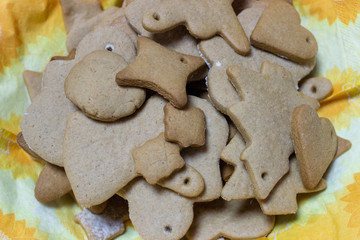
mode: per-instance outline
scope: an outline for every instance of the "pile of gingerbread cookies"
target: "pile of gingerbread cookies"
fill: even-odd
[[[128,0],[122,8],[114,7],[103,11],[98,1],[72,0],[61,0],[65,24],[68,32],[67,47],[70,54],[65,57],[53,57],[42,73],[24,71],[24,78],[32,101],[21,122],[22,131],[18,136],[18,144],[32,156],[46,163],[36,183],[35,196],[40,202],[49,202],[71,193],[83,211],[74,218],[85,230],[89,239],[111,239],[124,232],[124,221],[130,219],[141,238],[151,240],[174,239],[205,240],[221,238],[240,239],[266,236],[274,227],[276,215],[294,214],[297,210],[297,194],[321,191],[327,187],[323,177],[331,162],[351,147],[350,142],[337,136],[333,126],[328,119],[318,117],[316,110],[320,102],[332,93],[332,84],[328,79],[307,77],[316,65],[317,43],[311,32],[301,26],[299,15],[289,2],[282,0],[253,1],[249,0]]]

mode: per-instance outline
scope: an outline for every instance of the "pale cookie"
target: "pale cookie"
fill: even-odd
[[[203,179],[199,172],[189,165],[185,164],[185,166],[178,171],[174,173],[168,177],[164,179],[159,180],[158,185],[165,187],[172,190],[176,192],[182,196],[191,198],[199,196],[204,190],[205,184]]]
[[[170,102],[173,105],[178,108],[182,108],[187,104],[186,84],[190,75],[206,63],[199,57],[181,54],[166,48],[145,37],[140,37],[137,44],[138,50],[138,54],[134,62],[116,75],[116,81],[121,86],[131,86],[147,88],[157,92]]]
[[[105,50],[97,50],[84,57],[82,60],[73,66],[65,81],[65,93],[67,97],[71,102],[82,110],[88,117],[102,121],[113,121],[130,115],[140,108],[145,100],[146,94],[145,89],[122,87],[118,86],[115,81],[116,73],[122,70],[128,65],[124,59],[118,54]]]
[[[49,163],[46,163],[37,180],[35,188],[35,198],[40,202],[49,202],[59,198],[71,191],[70,183],[63,168],[53,165]]]
[[[209,74],[207,78],[207,83],[210,99],[217,109],[226,114],[227,109],[233,104],[241,100],[232,84],[228,80],[226,73],[226,68],[232,65],[236,65],[256,71],[260,70],[263,61],[268,61],[279,65],[283,67],[292,74],[293,80],[297,82],[310,73],[316,64],[316,60],[315,58],[303,64],[298,64],[276,56],[272,54],[252,47],[249,55],[245,57],[238,54],[220,37],[216,37],[199,43],[199,48],[204,57],[211,66]],[[238,15],[238,20],[242,23],[247,36],[249,36],[253,30],[264,9],[260,7],[255,7],[253,8],[246,9]],[[221,52],[217,50],[221,48]]]
[[[41,92],[41,85],[43,72],[37,72],[26,70],[23,72],[23,76],[26,87],[31,101],[33,101],[37,95]]]
[[[69,51],[74,48],[78,48],[77,47],[79,43],[88,33],[92,31],[97,24],[99,24],[104,17],[112,14],[118,9],[114,7],[103,11],[89,19],[86,19],[82,21],[80,21],[75,25],[73,27],[68,34],[66,42],[66,47],[68,51]]]
[[[134,0],[127,6],[125,10],[127,18],[130,24],[136,32],[142,36],[145,36],[151,39],[165,47],[180,53],[195,56],[200,56],[199,52],[197,48],[197,40],[191,36],[184,26],[179,26],[169,31],[162,33],[151,33],[147,31],[143,28],[142,22],[142,18],[145,12],[156,6],[161,3],[162,0]],[[203,79],[206,77],[208,70],[206,66],[202,67],[204,68],[199,69],[196,73],[192,75],[189,81],[195,81]]]
[[[64,86],[64,82],[71,68],[83,57],[93,51],[108,48],[114,52],[124,57],[125,60],[130,61],[135,58],[136,50],[130,38],[124,33],[114,27],[99,28],[88,34],[79,44],[74,60],[66,61],[50,61],[43,72],[42,87],[42,91],[27,109],[21,122],[21,127],[23,134],[25,140],[31,148],[35,152],[43,159],[51,163],[59,166],[63,166],[62,159],[62,143],[67,119],[70,113],[78,109],[65,97]]]
[[[231,5],[234,0],[190,0],[186,1],[178,0],[164,0],[159,5],[145,13],[143,17],[143,27],[150,32],[164,32],[173,28],[179,25],[185,25],[191,34],[196,37],[202,39],[207,39],[212,37],[217,34],[221,35],[236,52],[240,54],[245,55],[250,52],[250,44],[239,21],[238,21]]]
[[[312,78],[309,78],[302,81],[299,87],[299,91],[306,95],[307,95],[316,99],[319,101],[323,100],[332,94],[333,90],[333,87],[331,82],[329,79],[321,77],[316,77]]]
[[[50,61],[46,67],[43,74],[43,85],[41,93],[38,95],[27,109],[21,121],[21,127],[24,139],[32,150],[43,159],[51,163],[59,166],[63,166],[62,159],[62,144],[67,118],[71,112],[75,111],[76,107],[66,98],[64,91],[64,81],[73,64],[72,61]]]
[[[63,18],[67,32],[69,33],[69,32],[73,27],[75,25],[82,21],[84,21],[102,12],[100,1],[96,0],[60,0],[60,3],[62,8],[62,12]]]
[[[34,152],[29,146],[24,139],[22,132],[20,132],[17,134],[17,138],[16,140],[19,147],[20,147],[28,154],[33,158],[39,160],[42,158]]]
[[[132,29],[125,16],[125,9],[123,8],[115,8],[115,10],[112,14],[108,14],[103,17],[99,23],[95,26],[94,25],[94,29],[105,26],[115,26],[120,29],[124,32],[130,37],[134,44],[136,44],[136,43],[138,36],[136,32]]]
[[[104,211],[100,214],[95,214],[85,208],[80,213],[75,216],[75,221],[81,225],[85,231],[89,240],[108,240],[112,239],[121,234],[125,231],[125,227],[124,222],[127,218],[128,206],[127,202],[119,196],[115,196],[110,199]]]
[[[129,211],[130,219],[135,229],[144,240],[177,240],[182,238],[188,230],[193,220],[193,203],[191,199],[185,198],[169,190],[156,186],[149,185],[146,181],[138,177],[118,193],[127,200],[129,204]]]
[[[191,227],[186,235],[189,240],[200,240],[219,239],[222,237],[229,239],[245,239],[262,237],[269,233],[273,228],[275,224],[275,217],[263,214],[259,205],[255,200],[234,200],[229,202],[219,199],[212,202],[199,204],[194,206],[194,220]]]
[[[123,57],[125,61],[129,64],[135,60],[136,53],[136,49],[134,44],[129,36],[120,29],[115,26],[105,26],[96,29],[85,36],[78,45],[76,51],[76,58],[80,60],[81,59],[90,53],[96,50],[105,49],[112,52],[116,53]]]
[[[147,100],[141,109],[133,115],[110,124],[92,120],[88,118],[80,112],[75,112],[70,115],[67,123],[63,149],[63,157],[65,169],[77,200],[80,205],[84,207],[90,207],[101,203],[107,200],[134,178],[139,175],[135,171],[134,166],[134,162],[131,156],[131,150],[142,145],[148,140],[154,138],[164,131],[163,120],[163,108],[166,103],[160,96],[156,95]]]
[[[190,106],[180,110],[175,108],[170,104],[167,104],[164,108],[164,118],[165,132],[164,134],[167,141],[174,142],[178,144],[183,148],[190,147],[199,147],[205,145],[205,116],[203,111],[197,108]]]
[[[230,142],[232,138],[236,135],[237,135],[238,131],[236,128],[236,127],[229,119],[228,123],[229,121],[229,135],[228,142]]]
[[[234,171],[234,167],[233,166],[222,161],[220,164],[221,174],[223,181],[225,181],[225,182],[229,180]]]
[[[299,14],[293,6],[284,1],[271,1],[263,13],[250,37],[252,45],[256,47],[289,59],[295,62],[302,63],[314,58],[316,56],[318,49],[317,41],[311,32],[305,28],[301,26],[301,19]]]
[[[241,155],[241,160],[245,161],[245,165],[250,175],[257,199],[265,199],[276,184],[289,170],[289,157],[294,150],[291,139],[291,133],[290,120],[293,109],[302,104],[311,104],[315,109],[320,105],[317,101],[298,92],[292,79],[291,74],[279,65],[263,62],[260,73],[244,68],[236,66],[232,66],[227,69],[227,74],[243,100],[235,104],[228,109],[228,114],[245,140],[246,144],[246,148]]]
[[[93,206],[87,209],[90,211],[94,214],[100,214],[104,211],[107,206],[108,202],[106,201],[98,205]]]
[[[229,130],[227,122],[223,115],[216,110],[210,103],[203,99],[189,95],[189,105],[200,109],[205,113],[206,129],[206,141],[204,146],[195,148],[186,148],[182,150],[182,155],[186,163],[191,166],[199,172],[203,178],[205,183],[205,190],[200,196],[194,199],[195,202],[200,201],[210,201],[219,198],[222,190],[222,181],[219,167],[220,157],[221,153],[227,142]]]
[[[63,60],[73,60],[75,57],[76,53],[76,49],[74,47],[68,54],[67,56],[55,56],[51,57],[50,61]]]
[[[181,147],[177,144],[167,142],[164,136],[164,133],[160,133],[156,138],[149,140],[139,147],[135,148],[131,151],[134,162],[136,172],[144,177],[149,184],[155,184],[161,179],[165,178],[169,176],[175,171],[183,167],[185,163],[183,159],[180,154]]]
[[[336,159],[351,148],[352,144],[349,140],[345,139],[342,138],[338,136],[337,139],[337,149],[334,159]]]
[[[244,163],[240,159],[241,154],[244,150],[246,146],[245,142],[240,134],[241,133],[237,133],[230,142],[224,149],[221,154],[221,159],[234,167],[234,171],[229,178],[226,183],[222,190],[221,197],[227,201],[234,200],[248,199],[253,197],[254,193],[252,185]]]
[[[337,136],[334,127],[328,118],[319,118],[316,110],[308,105],[301,105],[294,109],[291,116],[291,135],[303,183],[306,188],[310,189],[314,189],[319,183],[324,174],[333,160],[337,149]]]
[[[263,200],[258,200],[262,210],[265,214],[270,215],[275,215],[296,214],[298,207],[296,198],[298,193],[308,193],[320,191],[326,188],[326,182],[323,178],[315,189],[310,190],[306,188],[303,184],[300,173],[300,171],[294,154],[290,159],[290,168],[289,173],[282,178],[268,197],[267,199]]]

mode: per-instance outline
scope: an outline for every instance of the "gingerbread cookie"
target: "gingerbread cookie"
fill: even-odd
[[[226,68],[232,65],[236,65],[256,71],[259,71],[263,62],[268,61],[280,65],[290,72],[295,83],[296,83],[311,72],[314,67],[316,62],[315,58],[302,64],[298,64],[276,56],[270,53],[252,47],[249,55],[245,57],[238,54],[220,37],[214,37],[214,38],[200,42],[199,48],[204,57],[211,66],[209,74],[207,78],[207,83],[210,99],[217,109],[226,114],[227,109],[233,104],[241,100],[240,98],[232,85],[228,80],[226,73]],[[238,20],[242,23],[247,36],[249,36],[253,30],[264,9],[261,7],[256,7],[252,8],[246,9],[238,15]],[[221,48],[221,52],[217,50]]]
[[[51,57],[50,61],[65,60],[73,60],[75,57],[76,53],[76,49],[74,47],[68,54],[67,56],[55,56]]]
[[[254,195],[252,184],[244,164],[240,159],[241,154],[244,150],[246,146],[245,142],[240,133],[237,133],[232,139],[229,143],[224,149],[221,154],[221,159],[231,165],[234,166],[234,170],[222,190],[221,194],[222,198],[228,201],[233,200],[248,199],[253,197]]]
[[[108,240],[112,239],[121,234],[125,231],[124,221],[127,220],[128,210],[128,205],[125,200],[118,196],[113,196],[108,202],[107,206],[101,214],[95,214],[85,208],[80,213],[75,216],[75,221],[81,225],[85,231],[87,235],[89,240],[100,240],[98,239]]]
[[[313,189],[317,186],[333,159],[337,150],[337,141],[338,141],[335,130],[331,122],[326,118],[319,118],[317,112],[308,105],[302,105],[295,108],[291,116],[291,135],[293,142],[296,155],[300,169],[302,180],[306,188]]]
[[[167,142],[165,138],[164,133],[160,133],[156,138],[149,140],[142,145],[132,150],[132,156],[134,160],[135,170],[137,173],[143,176],[149,184],[155,184],[161,179],[165,178],[169,176],[175,171],[183,167],[185,163],[183,159],[180,154],[180,145],[168,142]]]
[[[147,88],[157,92],[170,102],[173,105],[178,108],[182,108],[187,104],[186,84],[190,75],[206,63],[199,57],[181,54],[170,50],[145,37],[140,37],[137,42],[138,54],[135,61],[116,75],[116,81],[121,86],[131,86]]]
[[[16,140],[19,147],[20,147],[28,154],[33,158],[39,160],[41,160],[41,157],[32,150],[26,142],[23,136],[22,132],[20,132],[17,134],[17,138]]]
[[[326,188],[326,182],[323,178],[320,182],[314,189],[310,190],[304,187],[303,182],[302,183],[299,167],[296,159],[294,155],[290,158],[290,168],[289,173],[282,178],[268,197],[264,200],[258,200],[262,210],[265,214],[270,215],[276,215],[295,214],[298,208],[296,197],[298,193],[308,193],[320,191]]]
[[[204,112],[200,109],[189,106],[181,110],[174,108],[171,104],[167,104],[164,108],[164,116],[165,132],[164,134],[167,141],[178,143],[182,148],[190,147],[199,147],[205,144],[205,119]]]
[[[73,26],[78,24],[79,22],[84,21],[102,12],[100,1],[96,0],[60,0],[60,2],[62,9],[62,13],[66,29],[68,34],[73,27]]]
[[[193,203],[191,199],[182,197],[171,191],[154,185],[150,185],[144,180],[139,178],[134,180],[118,193],[128,201],[129,205],[129,211],[130,219],[136,230],[144,240],[177,240],[182,238],[188,230],[193,220]]]
[[[81,206],[88,207],[99,204],[107,200],[134,178],[139,175],[135,171],[134,162],[131,156],[131,151],[135,148],[143,145],[146,141],[154,138],[164,131],[163,120],[163,108],[166,103],[160,96],[156,95],[147,100],[141,109],[136,113],[128,117],[110,124],[92,120],[88,118],[80,112],[75,112],[70,115],[67,123],[63,146],[63,153],[64,167],[74,192],[76,198]]]
[[[243,55],[247,55],[250,51],[250,44],[239,21],[238,21],[231,5],[234,0],[224,0],[220,1],[214,0],[193,0],[185,2],[181,0],[164,0],[157,6],[144,14],[142,23],[145,29],[151,32],[163,32],[170,30],[179,25],[185,25],[191,34],[196,37],[202,39],[207,39],[212,37],[217,34],[221,35],[236,52]]]
[[[165,179],[161,179],[157,184],[164,187],[172,190],[176,192],[180,195],[186,197],[192,198],[197,197],[203,192],[205,188],[205,184],[203,179],[199,172],[189,165],[185,164],[185,166]]]
[[[263,13],[250,37],[252,45],[256,47],[289,59],[295,62],[302,63],[312,59],[316,56],[318,50],[317,41],[311,32],[305,28],[301,26],[301,19],[299,14],[295,8],[285,1],[278,0],[274,1],[271,1]]]
[[[95,205],[87,209],[90,211],[94,214],[101,214],[105,209],[107,207],[108,201],[106,201],[98,205]]]
[[[142,36],[145,36],[151,39],[165,47],[180,53],[200,57],[199,52],[197,48],[197,40],[191,36],[184,26],[179,26],[169,31],[162,33],[151,33],[147,31],[143,28],[142,22],[142,18],[145,12],[156,6],[161,3],[161,0],[134,0],[127,6],[125,10],[127,19],[136,32]],[[205,65],[190,77],[189,82],[194,81],[201,80],[205,78],[209,69]]]
[[[40,202],[47,202],[52,201],[61,197],[71,191],[71,187],[69,181],[63,168],[53,165],[49,163],[46,163],[37,180],[35,188],[35,198]]]
[[[240,200],[226,201],[219,199],[208,203],[201,203],[194,206],[194,220],[191,227],[186,235],[189,240],[198,240],[219,239],[224,236],[228,239],[245,239],[262,237],[269,233],[273,228],[275,224],[275,216],[266,216],[261,210],[257,202],[253,200]]]
[[[50,61],[43,72],[42,87],[42,91],[32,104],[28,108],[21,122],[21,127],[23,134],[25,140],[31,148],[35,152],[43,159],[51,163],[59,166],[63,166],[62,157],[62,143],[67,119],[70,113],[78,109],[65,97],[64,86],[64,82],[72,67],[84,57],[91,52],[96,50],[108,48],[114,52],[122,56],[127,61],[132,61],[135,57],[135,47],[129,37],[124,33],[114,27],[99,28],[90,33],[80,42],[76,52],[75,59],[70,61]]]
[[[33,101],[36,96],[41,92],[41,85],[43,72],[37,72],[25,70],[23,73],[23,76],[26,87],[31,101]]]
[[[342,138],[338,136],[337,139],[337,150],[335,156],[334,160],[335,159],[336,159],[351,148],[352,144],[349,140],[345,139]]]
[[[299,87],[299,91],[306,95],[307,95],[316,99],[319,101],[323,100],[332,94],[333,90],[332,82],[328,79],[320,77],[315,77],[313,78],[309,78],[302,81]]]
[[[130,115],[140,108],[145,100],[145,90],[137,88],[130,88],[118,86],[115,81],[116,73],[123,69],[128,65],[124,59],[119,55],[106,50],[97,50],[84,57],[81,61],[74,65],[68,75],[65,81],[65,93],[68,99],[82,110],[88,117],[102,121],[113,121]]]
[[[290,119],[293,109],[302,104],[311,104],[313,108],[317,108],[319,105],[317,101],[296,91],[295,85],[290,73],[280,66],[267,62],[263,62],[260,73],[244,68],[236,66],[231,66],[226,70],[232,83],[235,87],[243,100],[235,104],[228,109],[228,114],[247,143],[246,148],[241,155],[241,160],[245,161],[255,192],[257,198],[261,199],[265,199],[276,184],[289,170],[289,165],[288,160],[290,155],[294,150],[291,139]]]
[[[227,122],[223,115],[216,110],[210,103],[203,99],[193,96],[188,97],[190,107],[191,106],[201,109],[205,113],[206,131],[206,136],[205,145],[201,147],[191,148],[186,148],[182,150],[182,155],[186,163],[198,171],[203,177],[205,184],[204,192],[198,197],[193,200],[197,202],[210,201],[219,198],[222,190],[222,181],[219,166],[220,156],[222,151],[226,144],[229,130]]]

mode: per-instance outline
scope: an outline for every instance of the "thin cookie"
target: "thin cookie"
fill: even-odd
[[[293,109],[302,104],[311,104],[313,108],[317,108],[319,105],[317,101],[298,92],[292,79],[291,74],[279,65],[263,62],[260,73],[244,68],[233,66],[228,68],[227,72],[231,81],[234,85],[243,100],[235,104],[228,109],[228,114],[244,138],[247,144],[245,149],[241,155],[241,160],[245,161],[255,192],[257,198],[262,199],[266,198],[279,180],[288,172],[289,168],[288,159],[294,150],[291,139],[290,119]]]
[[[273,228],[275,224],[275,217],[263,214],[257,202],[253,200],[240,200],[226,201],[220,199],[207,203],[200,203],[194,206],[194,220],[191,227],[186,235],[189,240],[198,240],[219,239],[224,236],[228,239],[245,239],[262,237],[269,233]]]
[[[311,32],[305,28],[301,26],[301,19],[299,14],[293,6],[286,2],[277,0],[278,1],[271,1],[263,13],[250,37],[252,45],[256,47],[275,54],[279,56],[287,58],[295,62],[302,63],[314,58],[316,56],[318,49],[317,41]]]
[[[118,196],[114,196],[109,200],[107,205],[103,212],[99,214],[95,214],[84,207],[83,211],[75,216],[75,221],[81,225],[85,231],[87,235],[89,240],[108,240],[112,239],[121,234],[125,231],[124,221],[127,220],[128,210],[128,205],[125,200]]]
[[[330,164],[334,159],[335,154],[337,150],[337,145],[338,139],[334,127],[328,118],[319,118],[316,110],[305,104],[295,108],[291,116],[291,135],[303,182],[305,187],[309,189],[314,189],[319,183]]]
[[[236,52],[243,55],[247,55],[250,51],[250,44],[239,21],[238,21],[231,5],[234,0],[192,0],[188,1],[176,0],[164,0],[159,5],[145,13],[142,22],[145,29],[151,32],[162,32],[170,30],[179,25],[185,25],[191,34],[196,37],[202,39],[207,39],[212,37],[217,34],[221,35]]]
[[[309,78],[302,81],[301,82],[299,87],[299,91],[306,95],[314,98],[320,101],[324,100],[326,98],[331,95],[333,91],[333,87],[331,82],[329,79],[321,77],[316,77],[314,78]]]
[[[66,29],[68,34],[73,27],[73,26],[79,23],[80,22],[90,18],[102,12],[101,5],[99,1],[97,0],[60,0],[60,2],[62,9],[62,13]]]
[[[52,201],[61,197],[71,191],[70,183],[63,168],[53,165],[49,163],[46,163],[37,180],[35,188],[35,197],[38,201],[43,203]]]
[[[165,178],[169,176],[175,171],[183,167],[185,163],[183,159],[180,154],[181,149],[179,145],[166,141],[164,133],[160,133],[156,138],[147,141],[143,145],[133,149],[131,152],[134,160],[135,171],[139,174],[143,176],[149,184],[155,184],[161,179]]]
[[[32,158],[40,160],[42,158],[32,150],[26,142],[23,136],[22,132],[19,132],[17,135],[17,139],[16,139],[18,146],[22,148],[25,152],[31,156]]]
[[[170,104],[166,104],[164,108],[164,118],[165,132],[164,134],[167,141],[178,143],[182,148],[190,147],[199,147],[205,145],[205,116],[203,111],[197,108],[190,106],[180,110],[175,108]]]
[[[178,108],[182,108],[187,104],[186,84],[190,75],[206,63],[199,57],[181,54],[170,50],[145,37],[140,37],[137,44],[138,50],[138,54],[134,62],[116,75],[116,81],[121,86],[131,86],[147,88],[157,92],[170,102],[174,106]]]
[[[117,85],[115,81],[116,73],[123,69],[128,65],[124,59],[118,54],[105,50],[97,50],[84,57],[81,61],[74,65],[66,78],[64,86],[67,98],[75,105],[81,109],[84,114],[91,118],[102,121],[114,121],[132,114],[144,103],[146,94],[144,89],[121,87]]]
[[[323,178],[320,182],[314,189],[310,190],[306,188],[303,184],[300,173],[299,167],[297,163],[296,157],[293,155],[290,159],[290,169],[288,174],[283,177],[276,186],[269,196],[264,200],[257,199],[264,213],[268,215],[277,215],[296,214],[298,207],[296,198],[297,194],[304,193],[308,193],[320,191],[326,188],[326,182]]]
[[[68,54],[67,56],[55,56],[51,57],[50,61],[65,60],[73,60],[75,57],[76,53],[76,49],[74,47]]]
[[[232,65],[236,65],[256,71],[259,71],[263,62],[268,61],[279,65],[283,67],[291,73],[294,83],[298,82],[312,71],[316,63],[316,58],[312,59],[302,64],[295,63],[262,50],[252,47],[249,55],[245,57],[238,54],[220,37],[214,37],[214,38],[200,42],[199,48],[204,57],[211,66],[209,74],[207,77],[207,83],[209,94],[211,101],[217,109],[226,114],[227,109],[233,104],[241,100],[233,86],[228,79],[226,72],[226,68]],[[255,7],[246,9],[238,15],[238,20],[242,23],[247,36],[250,36],[257,22],[264,10],[264,7]],[[217,50],[221,48],[221,52]]]
[[[161,3],[162,0],[134,0],[126,7],[125,12],[126,17],[129,23],[132,27],[139,35],[148,37],[158,43],[167,48],[183,54],[201,57],[197,48],[197,40],[192,36],[189,33],[184,26],[179,26],[169,31],[162,33],[151,33],[147,31],[143,28],[142,22],[142,18],[145,12],[156,6]],[[206,77],[208,70],[206,66],[202,67],[204,68],[199,69],[196,73],[192,75],[189,81],[195,81],[204,79]]]
[[[182,238],[188,230],[193,220],[193,202],[191,199],[183,197],[169,190],[153,185],[149,185],[144,179],[137,178],[120,191],[118,194],[128,200],[129,206],[129,211],[130,219],[136,230],[144,240],[177,240]]]
[[[26,70],[23,72],[23,76],[26,87],[31,100],[32,102],[35,98],[41,91],[42,77],[43,73],[41,72],[37,72]]]
[[[254,192],[251,181],[248,174],[244,163],[240,159],[241,154],[244,150],[246,146],[245,142],[240,133],[237,133],[232,139],[229,143],[224,149],[221,154],[221,159],[231,165],[234,166],[234,170],[222,190],[221,197],[227,201],[234,200],[248,199],[254,197]]]
[[[351,148],[352,144],[349,140],[342,138],[338,136],[337,139],[337,149],[334,159],[336,159],[344,153],[348,151]]]

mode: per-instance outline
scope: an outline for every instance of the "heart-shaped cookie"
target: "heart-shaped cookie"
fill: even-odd
[[[319,118],[315,110],[308,105],[300,105],[294,109],[291,118],[291,134],[300,170],[303,183],[306,188],[311,189],[315,188],[320,181],[323,175],[334,158],[337,148],[337,136],[334,128],[331,122],[326,118]]]
[[[301,26],[301,21],[300,16],[292,5],[284,1],[272,1],[265,10],[263,14],[260,18],[250,38],[251,40],[251,44],[260,49],[262,49],[277,55],[285,57],[295,62],[302,63],[315,57],[318,49],[316,39],[310,31]]]

